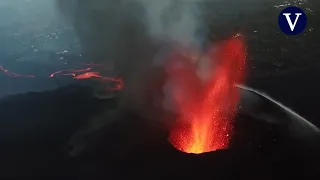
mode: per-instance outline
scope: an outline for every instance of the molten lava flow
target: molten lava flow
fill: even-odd
[[[63,70],[57,71],[53,73],[50,74],[49,77],[62,76],[71,76],[75,77],[78,75],[76,74],[82,73],[86,73],[90,71],[91,70],[92,70],[91,66],[90,68],[81,69],[71,70]]]
[[[95,78],[99,78],[102,82],[109,83],[107,82],[111,82],[115,85],[112,87],[107,87],[107,90],[116,91],[121,90],[124,84],[122,79],[121,78],[117,78],[105,77],[101,76],[98,72],[87,72],[82,74],[74,76],[75,79],[80,79]]]
[[[169,77],[174,83],[172,93],[175,101],[177,105],[180,116],[175,124],[172,128],[170,133],[169,140],[176,148],[184,152],[197,154],[227,148],[232,134],[233,120],[239,99],[239,93],[237,89],[234,85],[239,83],[243,83],[244,78],[245,58],[246,54],[244,45],[239,37],[234,37],[222,43],[213,51],[213,47],[207,54],[211,62],[216,67],[211,68],[211,74],[209,80],[205,82],[198,77],[195,67],[190,59],[184,59],[176,55],[170,59],[168,71]],[[180,63],[180,66],[175,65]]]
[[[95,66],[96,67],[101,67],[104,65],[88,63],[83,65],[89,66],[89,67],[82,69],[62,70],[51,73],[48,77],[51,78],[61,76],[71,76],[75,79],[79,80],[83,79],[94,78],[100,79],[102,83],[106,84],[106,90],[113,91],[117,91],[122,89],[124,83],[123,82],[121,78],[116,78],[106,77],[102,76],[99,72],[93,70]],[[0,72],[2,72],[6,75],[11,77],[20,78],[34,78],[37,76],[33,75],[23,75],[12,72],[6,69],[2,66],[0,64]]]
[[[3,66],[0,65],[0,71],[1,71],[6,75],[12,77],[19,77],[32,78],[36,76],[33,75],[23,75],[12,72],[11,72],[3,67]]]

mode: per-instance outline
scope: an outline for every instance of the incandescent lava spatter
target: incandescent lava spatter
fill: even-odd
[[[235,36],[215,46],[215,48],[210,48],[205,55],[213,67],[209,67],[209,79],[205,83],[197,74],[197,67],[192,62],[190,58],[183,57],[177,53],[172,56],[167,65],[167,70],[172,83],[172,93],[174,101],[176,104],[179,117],[170,132],[169,140],[175,148],[184,152],[198,154],[227,148],[232,135],[233,123],[233,118],[236,112],[237,106],[239,99],[239,91],[234,85],[243,83],[245,75],[245,64],[246,55],[245,46],[242,40],[239,36]]]

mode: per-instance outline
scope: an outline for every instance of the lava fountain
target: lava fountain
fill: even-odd
[[[179,150],[188,153],[198,154],[228,148],[233,129],[233,120],[236,113],[239,96],[238,90],[234,85],[243,83],[245,72],[245,63],[246,53],[244,44],[240,36],[235,36],[215,46],[215,48],[211,48],[204,54],[211,65],[207,67],[209,70],[209,78],[205,81],[201,79],[198,73],[199,69],[196,64],[192,59],[177,53],[171,57],[166,68],[171,82],[171,88],[173,99],[176,105],[179,116],[170,131],[169,140],[174,147]]]

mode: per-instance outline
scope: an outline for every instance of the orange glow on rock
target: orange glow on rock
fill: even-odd
[[[228,148],[233,129],[233,119],[236,112],[237,106],[239,99],[239,93],[237,89],[234,85],[243,83],[245,72],[245,63],[246,53],[244,43],[239,36],[230,39],[215,46],[215,50],[212,48],[205,54],[214,66],[214,68],[210,68],[210,78],[205,82],[198,77],[195,66],[190,59],[181,56],[177,53],[170,58],[167,68],[169,76],[173,83],[172,92],[174,100],[178,109],[179,117],[170,132],[169,140],[175,148],[184,152],[198,154]]]

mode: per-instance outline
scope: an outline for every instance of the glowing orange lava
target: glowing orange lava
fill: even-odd
[[[244,43],[240,37],[234,37],[209,50],[206,55],[214,65],[214,68],[211,68],[211,74],[209,80],[205,82],[199,78],[196,72],[196,68],[190,59],[185,59],[178,55],[174,55],[170,60],[168,69],[169,75],[173,82],[173,96],[178,108],[180,116],[170,131],[169,140],[175,148],[184,152],[197,154],[228,148],[233,129],[233,118],[236,112],[237,104],[239,100],[239,93],[237,89],[234,85],[243,83],[245,70],[245,60],[246,56]],[[184,66],[176,66],[180,63],[184,63]]]
[[[72,76],[73,78],[78,80],[92,78],[96,78],[100,80],[101,82],[106,84],[106,90],[112,91],[116,91],[121,90],[124,84],[121,78],[115,78],[102,76],[98,71],[93,71],[94,67],[103,67],[103,65],[98,64],[86,63],[85,66],[90,66],[82,69],[60,70],[52,73],[47,77],[52,78],[60,76]],[[38,76],[34,75],[24,75],[15,73],[10,71],[6,69],[2,66],[0,64],[0,72],[1,72],[10,77],[19,78],[35,78]],[[110,70],[109,67],[108,70]]]

